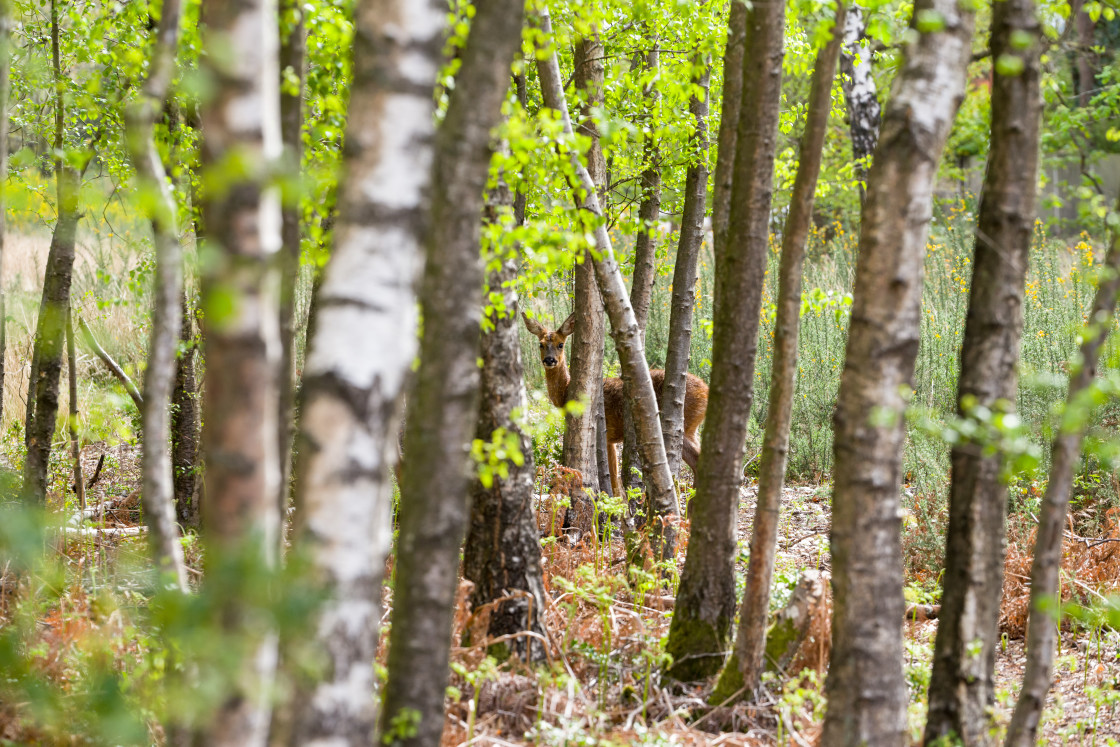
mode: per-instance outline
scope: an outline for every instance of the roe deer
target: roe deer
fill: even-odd
[[[570,377],[564,354],[564,343],[574,330],[575,318],[574,313],[554,331],[548,329],[522,312],[525,327],[540,340],[540,353],[550,401],[557,407],[563,407],[566,402]],[[618,378],[606,378],[603,382],[603,400],[606,423],[606,436],[612,491],[615,496],[622,495],[616,446],[623,441],[623,413],[624,401],[622,380]],[[684,425],[683,459],[695,473],[700,451],[697,431],[705,416],[708,398],[708,386],[699,378],[691,374],[686,374]],[[665,372],[659,369],[650,371],[655,394],[660,401]]]

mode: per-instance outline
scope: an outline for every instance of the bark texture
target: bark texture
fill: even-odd
[[[589,406],[579,415],[567,414],[563,446],[563,464],[582,473],[584,488],[596,494],[607,486],[599,485],[596,460],[597,412],[601,405],[601,396],[605,325],[602,301],[595,277],[592,258],[586,256],[573,269],[575,291],[574,295],[575,333],[572,338],[570,380],[567,392],[568,401],[586,400]],[[584,104],[579,131],[591,139],[591,145],[586,155],[594,192],[602,188],[606,178],[606,166],[591,109],[603,105],[604,48],[596,37],[584,37],[577,42],[574,51],[574,86],[584,92]]]
[[[276,634],[250,622],[255,616],[231,569],[248,564],[257,569],[275,566],[278,552],[279,521],[275,506],[279,480],[276,374],[279,358],[275,256],[280,246],[280,207],[277,192],[261,188],[280,155],[277,6],[270,0],[203,0],[201,11],[207,49],[228,51],[204,57],[206,72],[212,77],[215,92],[199,111],[204,137],[201,154],[205,169],[227,172],[231,156],[248,166],[204,194],[201,207],[207,238],[201,281],[201,303],[205,312],[204,347],[207,375],[203,399],[205,479],[204,534],[207,544],[207,578],[219,600],[215,610],[218,623],[244,640],[248,655],[239,664],[239,674],[222,706],[204,730],[203,741],[211,745],[263,745],[267,739],[270,711],[266,689],[277,665]]]
[[[573,153],[572,161],[579,182],[572,186],[577,206],[597,216],[595,235],[599,258],[594,261],[595,276],[612,328],[612,336],[621,360],[623,381],[631,393],[630,401],[638,437],[638,446],[655,524],[651,539],[655,556],[663,559],[675,556],[675,518],[679,510],[672,478],[666,461],[658,415],[657,398],[644,353],[641,336],[602,216],[602,212],[591,176]],[[544,104],[558,112],[566,133],[572,131],[556,56],[554,52],[537,63]],[[545,36],[551,35],[551,24],[547,10],[536,12]]]
[[[10,86],[10,32],[11,28],[10,11],[8,0],[0,0],[0,183],[7,183],[9,151],[8,143],[9,123],[7,108]],[[0,422],[3,414],[3,396],[5,376],[6,344],[6,302],[3,284],[0,281]],[[6,202],[0,194],[0,279],[3,275],[6,226]]]
[[[703,91],[701,95],[692,97],[689,107],[697,125],[691,141],[692,153],[686,176],[684,202],[673,279],[669,329],[664,378],[660,398],[660,419],[670,473],[675,476],[679,473],[685,439],[685,411],[687,382],[698,260],[703,239],[703,227],[708,177],[708,155],[710,144],[708,129],[710,66],[706,64],[697,81]]]
[[[36,326],[25,423],[25,444],[27,452],[23,474],[23,497],[29,503],[41,505],[46,501],[48,468],[58,409],[60,380],[75,252],[76,233],[80,215],[78,211],[78,191],[81,175],[64,163],[61,153],[63,146],[63,82],[59,51],[59,16],[56,0],[50,4],[52,61],[55,84],[55,128],[54,147],[57,154],[54,164],[57,183],[57,218],[47,258],[42,295]]]
[[[301,228],[299,196],[295,195],[282,208],[281,228],[279,329],[280,333],[280,365],[278,370],[280,483],[278,509],[283,522],[288,500],[292,458],[292,444],[295,425],[294,397],[295,389],[295,356],[297,320],[295,310],[301,258]],[[292,23],[281,39],[279,63],[282,81],[286,79],[288,69],[297,82],[294,92],[282,84],[280,94],[280,124],[286,167],[298,178],[302,172],[302,104],[305,75],[306,40],[303,5],[295,0],[280,0],[281,24]]]
[[[924,262],[937,166],[965,86],[974,20],[972,13],[953,0],[918,0],[913,23],[936,14],[944,23],[922,33],[913,28],[885,117],[864,207],[850,329],[834,421],[834,455],[833,522],[830,539],[833,559],[833,644],[826,690],[829,701],[822,742],[832,745],[904,745],[907,695],[903,671],[902,623],[904,610],[899,488],[905,427],[904,413],[918,347]]]
[[[329,596],[317,624],[317,637],[329,661],[325,679],[307,690],[294,717],[291,744],[370,744],[376,741],[377,718],[373,664],[378,642],[385,560],[393,538],[391,470],[397,460],[397,438],[406,382],[417,350],[415,287],[423,263],[422,244],[435,134],[433,97],[447,10],[438,2],[413,3],[398,0],[383,7],[360,3],[355,16],[354,72],[344,158],[346,175],[340,186],[334,250],[315,294],[315,311],[301,397],[299,464],[296,472],[297,542],[307,547],[312,568],[322,579]],[[391,19],[404,16],[399,27]]]
[[[643,155],[644,168],[640,181],[642,197],[639,204],[639,220],[642,226],[635,239],[633,276],[631,285],[630,300],[644,343],[656,267],[656,247],[657,223],[660,215],[661,189],[660,153],[656,137],[651,127],[660,97],[655,81],[659,70],[659,45],[648,31],[650,48],[641,58],[639,71],[650,78],[643,93],[646,103],[645,123],[646,137]],[[643,489],[643,483],[639,470],[639,460],[635,446],[636,436],[632,419],[628,410],[623,408],[624,440],[622,452],[621,487],[624,492],[632,488]]]
[[[849,120],[849,130],[857,177],[862,183],[866,183],[871,157],[876,148],[881,122],[881,108],[878,100],[877,89],[872,72],[872,53],[868,42],[866,17],[864,9],[854,4],[848,11],[844,31],[844,48],[841,55],[841,83],[845,96]],[[861,183],[861,197],[865,194],[865,188]]]
[[[717,265],[725,242],[730,212],[733,171],[737,143],[739,115],[744,74],[744,58],[747,30],[747,3],[735,1],[730,3],[728,36],[724,57],[724,84],[722,94],[721,117],[718,135],[716,163],[713,180],[712,222],[714,249]]]
[[[1039,722],[1046,696],[1050,686],[1057,635],[1054,617],[1059,609],[1059,578],[1062,542],[1073,480],[1078,466],[1084,432],[1093,411],[1092,396],[1089,391],[1094,380],[1101,351],[1113,326],[1118,294],[1120,294],[1120,232],[1114,232],[1083,338],[1078,357],[1074,362],[1062,419],[1051,449],[1051,467],[1040,513],[1031,573],[1031,609],[1028,627],[1027,646],[1028,656],[1019,697],[1012,715],[1005,743],[1009,747],[1028,747],[1037,743]]]
[[[1033,0],[1006,0],[993,5],[991,49],[995,61],[1009,54],[1023,61],[1022,71],[1015,76],[993,75],[991,149],[980,201],[968,315],[961,352],[958,403],[968,398],[987,409],[1014,408],[1018,392],[1017,368],[1023,323],[1023,298],[1035,217],[1041,108],[1039,81],[1040,28]],[[985,453],[982,444],[964,444],[953,447],[946,562],[925,733],[927,743],[953,734],[967,745],[991,744],[993,727],[989,714],[995,703],[993,672],[999,636],[998,626],[1004,570],[1007,488],[1001,477],[1002,455]],[[1025,37],[1033,42],[1025,48],[1018,42]],[[958,415],[968,416],[961,406]]]
[[[197,342],[190,305],[185,292],[181,297],[182,314],[179,338],[181,351],[176,362],[175,384],[172,395],[171,452],[177,521],[184,526],[198,528],[201,520],[200,509],[200,496],[198,488],[200,472],[199,455],[200,446],[201,416],[196,368]]]
[[[785,9],[782,3],[757,4],[748,12],[742,74],[743,84],[735,151],[731,205],[725,246],[717,248],[713,316],[714,326],[709,416],[705,424],[705,447],[700,458],[695,496],[691,505],[691,535],[666,649],[675,659],[667,673],[679,680],[695,680],[717,673],[730,647],[731,625],[735,614],[734,559],[736,550],[735,529],[747,425],[753,399],[754,373],[767,246],[781,86]]]
[[[517,314],[518,300],[515,285],[519,267],[516,254],[500,260],[500,266],[487,275],[488,292],[501,294],[504,313],[495,308],[490,313],[492,328],[481,335],[481,396],[475,437],[485,443],[493,443],[496,434],[521,452],[523,462],[507,461],[508,476],[495,476],[489,488],[479,480],[473,481],[470,522],[463,562],[463,576],[475,584],[470,603],[475,612],[490,604],[487,634],[490,638],[509,637],[491,651],[501,659],[508,651],[531,662],[545,658],[544,631],[540,619],[545,597],[541,566],[541,550],[533,503],[535,471],[532,442],[516,421],[527,411],[527,399],[523,382]],[[503,220],[513,206],[508,186],[501,184],[491,193],[487,219],[494,224]]]
[[[831,103],[831,92],[841,45],[846,8],[840,3],[837,7],[832,39],[818,53],[810,89],[805,128],[799,147],[799,161],[783,235],[769,402],[759,470],[758,494],[750,545],[750,555],[745,592],[740,610],[735,650],[743,685],[749,694],[758,688],[764,667],[770,592],[777,546],[779,510],[787,463],[792,405],[796,384],[798,342],[801,305],[802,271]]]
[[[142,501],[151,549],[161,576],[167,576],[182,592],[188,590],[185,564],[176,521],[173,468],[170,450],[171,402],[182,311],[183,260],[177,216],[178,211],[154,138],[155,120],[163,111],[173,74],[180,30],[181,6],[179,0],[164,0],[148,73],[140,95],[127,114],[127,141],[140,188],[156,196],[150,203],[150,216],[155,254],[150,341],[144,379],[142,418]]]
[[[498,0],[477,6],[447,111],[436,137],[430,206],[425,243],[427,261],[418,296],[424,321],[415,389],[409,395],[396,567],[396,592],[388,659],[388,678],[383,703],[383,739],[392,745],[438,745],[443,729],[451,628],[458,578],[460,552],[469,518],[470,446],[477,414],[479,330],[483,274],[480,259],[480,231],[485,187],[492,153],[491,131],[501,120],[501,104],[508,90],[514,53],[521,41],[524,0]],[[400,729],[401,723],[418,716],[415,730]],[[435,45],[432,60],[439,67],[439,45]]]
[[[71,457],[73,461],[73,487],[79,506],[83,511],[86,507],[85,486],[80,455],[80,443],[78,429],[79,409],[77,375],[77,359],[75,339],[72,318],[72,309],[67,310],[66,334],[68,380],[69,396],[69,409],[68,428],[70,440]]]

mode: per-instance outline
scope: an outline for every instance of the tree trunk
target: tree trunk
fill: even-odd
[[[72,471],[74,483],[73,487],[80,509],[84,511],[86,504],[85,486],[80,455],[80,446],[78,428],[78,421],[79,411],[78,406],[77,361],[75,339],[72,321],[72,309],[68,308],[66,326],[67,360],[69,397],[69,411],[68,426],[73,467]]]
[[[693,152],[686,176],[684,205],[682,210],[680,234],[674,271],[670,318],[664,379],[661,392],[660,417],[668,464],[672,476],[679,473],[683,447],[686,382],[691,346],[692,323],[698,260],[703,237],[703,226],[708,176],[707,162],[710,145],[708,129],[710,65],[706,65],[697,82],[704,93],[691,99],[690,110],[696,121],[696,129],[691,142]]]
[[[802,271],[831,104],[831,94],[844,28],[845,6],[840,3],[837,7],[832,38],[818,54],[810,89],[805,129],[800,142],[798,166],[783,234],[769,404],[760,463],[758,493],[750,545],[750,557],[735,649],[740,674],[747,693],[752,693],[758,688],[764,667],[770,594],[778,535],[778,519],[787,463],[792,404],[795,391],[801,303]]]
[[[644,116],[644,128],[646,132],[643,160],[646,167],[641,176],[642,198],[639,205],[639,219],[641,227],[636,237],[634,252],[634,267],[630,299],[644,344],[653,284],[656,272],[656,249],[655,242],[660,214],[661,192],[660,154],[658,144],[651,127],[660,97],[655,81],[659,67],[659,46],[650,29],[650,49],[643,55],[637,69],[640,74],[652,76],[645,88],[644,95],[647,110]],[[624,439],[622,453],[621,480],[624,493],[633,488],[641,490],[645,487],[638,468],[639,460],[635,447],[636,435],[632,418],[627,408],[623,408]]]
[[[27,456],[24,467],[22,492],[25,500],[32,504],[43,505],[46,500],[49,461],[58,410],[59,388],[67,318],[69,311],[77,227],[80,217],[78,210],[78,189],[81,176],[65,164],[61,154],[63,146],[63,82],[59,51],[59,25],[57,1],[51,0],[51,36],[53,73],[56,88],[55,121],[55,171],[57,183],[57,218],[47,258],[41,302],[35,332],[33,357],[29,382],[25,431]]]
[[[297,194],[283,204],[280,261],[280,300],[279,323],[281,348],[278,383],[279,401],[279,424],[280,486],[277,506],[283,523],[288,502],[292,457],[292,442],[294,430],[295,349],[297,321],[295,317],[296,297],[300,271],[301,247],[300,199]],[[306,47],[304,13],[301,3],[296,0],[282,0],[280,6],[282,27],[290,22],[291,28],[281,38],[279,60],[281,75],[280,108],[280,124],[286,165],[292,175],[298,178],[302,173],[302,106]],[[296,81],[293,91],[286,82],[289,68]]]
[[[731,624],[735,613],[734,558],[736,551],[735,529],[747,425],[753,398],[754,373],[767,246],[781,86],[785,8],[781,3],[755,5],[748,13],[743,69],[743,85],[737,136],[731,204],[725,245],[717,256],[713,319],[714,325],[710,398],[705,425],[705,445],[698,464],[696,493],[691,507],[692,530],[666,649],[675,658],[668,674],[680,680],[696,680],[718,672],[728,649]]]
[[[829,701],[822,740],[829,745],[900,745],[905,742],[906,690],[902,667],[902,623],[904,611],[899,490],[902,452],[906,432],[904,413],[918,348],[924,261],[937,167],[958,106],[964,93],[974,19],[972,13],[952,0],[920,0],[914,5],[914,20],[937,16],[943,23],[923,32],[912,29],[888,109],[868,184],[854,288],[854,303],[845,361],[834,418],[834,455],[833,522],[830,539],[833,559],[833,644],[826,690]]]
[[[573,269],[575,290],[574,294],[575,332],[571,339],[570,381],[567,392],[567,401],[587,400],[589,406],[579,415],[567,414],[563,446],[563,464],[582,473],[584,489],[595,495],[607,486],[599,485],[596,458],[598,419],[598,410],[602,408],[602,375],[605,330],[603,304],[596,282],[591,256],[585,256]],[[606,166],[591,109],[603,105],[604,49],[596,36],[582,38],[575,44],[573,77],[575,88],[584,91],[584,105],[581,115],[580,133],[592,139],[587,155],[588,167],[596,193],[605,184]]]
[[[612,328],[612,335],[621,360],[623,381],[631,393],[630,402],[636,427],[643,474],[648,483],[649,499],[656,522],[651,538],[655,557],[666,559],[675,555],[677,502],[673,481],[667,465],[659,422],[657,402],[645,357],[641,337],[605,225],[592,176],[573,153],[572,164],[579,182],[572,185],[577,206],[597,216],[595,235],[599,258],[593,262],[598,285]],[[557,57],[554,52],[537,63],[544,104],[558,113],[566,133],[572,133]],[[551,35],[551,23],[547,11],[542,9],[537,12],[542,31],[546,37]]]
[[[174,380],[180,321],[182,314],[183,259],[177,217],[178,209],[154,140],[154,124],[164,107],[175,69],[175,59],[179,37],[181,9],[179,0],[164,0],[148,75],[140,96],[127,113],[127,139],[138,182],[143,190],[158,196],[149,207],[155,253],[150,344],[145,372],[142,417],[142,501],[152,552],[161,576],[166,574],[183,593],[189,589],[175,513],[173,469],[169,445],[170,433],[170,404]]]
[[[1092,397],[1087,394],[1094,381],[1100,353],[1113,326],[1117,299],[1120,289],[1120,231],[1114,231],[1086,329],[1082,333],[1079,359],[1074,363],[1059,431],[1052,445],[1050,474],[1040,513],[1031,573],[1031,606],[1027,642],[1028,657],[1021,690],[1008,730],[1005,744],[1009,747],[1026,747],[1036,744],[1041,713],[1050,684],[1057,634],[1055,618],[1059,610],[1059,581],[1062,541],[1073,480],[1080,457],[1083,435],[1093,410]]]
[[[387,743],[418,746],[439,744],[444,724],[444,700],[448,676],[449,648],[461,549],[469,516],[470,446],[478,410],[479,316],[483,275],[480,259],[480,232],[484,194],[492,154],[491,131],[501,120],[501,105],[508,92],[512,63],[521,39],[524,0],[497,0],[477,6],[447,111],[436,137],[425,245],[427,261],[418,296],[424,321],[415,389],[409,395],[396,567],[395,602],[390,637],[382,727]],[[430,48],[433,69],[439,69],[441,38],[435,37]],[[418,716],[414,731],[401,725]],[[445,12],[433,2],[433,13]]]
[[[0,183],[7,183],[9,154],[8,141],[9,133],[8,102],[10,86],[10,37],[11,25],[9,0],[0,0]],[[5,248],[6,220],[7,201],[0,194],[0,422],[2,422],[6,350],[6,302],[3,284],[3,272]]]
[[[523,381],[517,318],[518,299],[514,284],[518,274],[517,251],[511,251],[487,277],[488,292],[501,294],[503,307],[490,310],[492,329],[481,334],[481,399],[475,437],[487,445],[499,439],[520,452],[521,461],[507,456],[505,477],[494,475],[489,486],[479,480],[473,481],[471,518],[463,562],[463,576],[475,584],[471,599],[471,608],[477,611],[484,605],[491,605],[487,635],[491,637],[511,636],[491,653],[502,659],[511,652],[532,662],[544,659],[545,649],[541,638],[522,633],[545,634],[540,618],[545,598],[540,560],[541,550],[533,503],[535,471],[532,442],[516,422],[517,412],[526,412],[527,400]],[[500,183],[492,193],[487,220],[498,224],[511,213],[512,201],[507,185]]]
[[[872,71],[872,54],[866,30],[867,26],[863,8],[854,4],[848,11],[844,31],[844,48],[841,54],[841,86],[844,92],[848,111],[850,135],[856,176],[860,183],[860,197],[864,197],[871,156],[875,152],[881,121],[881,110],[877,95],[877,90]]]
[[[277,279],[274,268],[280,241],[280,207],[277,191],[261,187],[280,155],[278,41],[275,6],[267,0],[203,0],[201,14],[206,48],[238,50],[236,56],[214,55],[203,59],[216,88],[199,113],[203,130],[202,163],[207,170],[226,169],[233,154],[248,168],[227,178],[220,191],[208,190],[201,207],[211,256],[201,267],[201,304],[205,311],[204,352],[207,373],[203,401],[205,480],[204,533],[207,541],[206,560],[211,591],[216,597],[214,622],[244,641],[246,654],[228,696],[206,729],[202,740],[211,745],[264,745],[270,717],[267,692],[277,661],[276,635],[270,628],[249,627],[254,615],[238,583],[245,576],[232,570],[239,567],[268,568],[277,564],[279,523],[275,507],[279,481],[277,445],[278,396],[275,386],[279,354]]]
[[[197,340],[194,329],[192,314],[186,292],[181,295],[182,316],[179,336],[181,351],[177,358],[174,389],[172,395],[171,452],[177,522],[186,527],[198,528],[200,524],[200,498],[198,487],[200,467],[198,458],[201,426],[201,418],[196,370]]]
[[[402,29],[389,21],[403,13],[407,0],[399,0],[388,10],[360,3],[355,16],[354,76],[346,136],[345,177],[339,189],[335,247],[317,285],[301,398],[296,496],[296,541],[306,547],[312,568],[323,580],[328,597],[318,619],[317,638],[330,663],[324,680],[299,697],[290,744],[327,743],[375,744],[377,721],[373,662],[378,647],[382,580],[393,533],[391,470],[396,462],[398,433],[406,381],[417,350],[415,286],[423,260],[424,207],[434,141],[433,102],[446,10],[439,2],[417,3]],[[423,78],[409,76],[406,55],[421,55]]]
[[[729,26],[724,58],[724,84],[722,94],[721,118],[718,136],[716,164],[713,181],[713,199],[712,214],[713,248],[717,266],[725,242],[730,212],[733,171],[737,142],[739,114],[741,103],[744,69],[743,61],[745,50],[747,30],[747,4],[743,2],[730,2]]]
[[[1014,407],[1018,392],[1017,369],[1023,321],[1023,298],[1035,217],[1041,108],[1039,81],[1040,29],[1033,0],[1008,0],[993,5],[991,50],[994,61],[1010,56],[1022,61],[1023,69],[1013,76],[995,73],[992,88],[991,150],[981,196],[975,246],[969,308],[961,354],[958,402],[972,401],[991,410]],[[946,562],[925,733],[927,743],[952,733],[969,745],[991,744],[992,725],[989,714],[995,702],[993,674],[997,645],[1005,550],[1005,526],[1008,491],[1001,474],[1003,462],[1000,454],[987,454],[980,444],[961,444],[953,447]],[[967,418],[969,409],[961,403],[957,414]],[[1025,49],[1019,41],[1025,36],[1034,41]]]

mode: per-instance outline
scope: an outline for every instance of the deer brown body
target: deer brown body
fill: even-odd
[[[526,328],[540,340],[540,354],[550,401],[559,408],[566,403],[570,377],[564,354],[564,343],[574,330],[575,318],[574,313],[557,330],[549,330],[523,313]],[[603,382],[603,400],[606,423],[606,438],[613,495],[621,495],[621,488],[616,446],[624,440],[623,420],[624,394],[622,381],[618,378],[606,378]],[[683,460],[695,472],[700,452],[698,430],[704,418],[708,399],[708,386],[699,378],[691,374],[686,374],[684,425]],[[665,375],[662,369],[650,370],[651,380],[659,403]]]

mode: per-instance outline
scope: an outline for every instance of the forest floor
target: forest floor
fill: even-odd
[[[800,674],[768,680],[766,696],[759,703],[712,709],[707,703],[712,683],[684,687],[660,679],[661,647],[669,628],[673,599],[652,573],[628,578],[622,538],[604,542],[588,531],[577,540],[549,531],[555,516],[547,496],[537,510],[542,536],[547,608],[543,614],[549,646],[547,666],[528,667],[514,659],[497,668],[481,646],[452,646],[453,670],[443,745],[492,744],[600,745],[605,744],[816,745],[824,711],[823,668],[827,661],[827,627],[812,631],[796,665]],[[1115,630],[1067,626],[1044,716],[1041,744],[1120,745],[1120,637]],[[784,493],[774,591],[775,605],[782,604],[803,568],[829,572],[830,489],[826,486],[791,486]],[[1001,647],[997,659],[997,724],[1008,723],[1025,662],[1022,638],[1030,551],[1027,534],[1012,529],[1007,567]],[[90,507],[107,506],[105,526],[117,529],[139,525],[137,448],[94,444],[82,450]],[[95,542],[93,555],[81,560],[77,542],[68,551],[71,562],[99,568],[100,583],[136,589],[146,550],[144,538],[109,534]],[[1120,584],[1120,542],[1093,543],[1088,538],[1067,536],[1066,586],[1100,589]],[[924,718],[924,702],[937,620],[906,622],[906,677],[911,689],[910,726],[916,744]],[[737,531],[739,546],[738,572],[743,575],[757,488],[743,489]],[[463,634],[485,625],[485,616],[471,615],[466,604],[468,582],[463,582],[453,642],[464,640]],[[688,519],[683,520],[677,570],[686,556]],[[385,589],[386,615],[392,606],[392,590]],[[56,474],[56,484],[70,484],[70,475]],[[197,551],[190,554],[197,571]]]
[[[527,670],[494,671],[482,664],[483,648],[454,648],[453,659],[461,666],[453,681],[462,696],[450,702],[444,744],[650,744],[801,745],[818,743],[824,704],[822,693],[826,649],[827,630],[812,631],[795,667],[808,666],[799,675],[770,681],[761,703],[714,709],[706,704],[713,683],[688,687],[663,683],[655,673],[657,652],[669,628],[673,598],[625,582],[626,563],[620,539],[602,548],[590,534],[576,546],[561,541],[545,549],[545,583],[551,597],[545,619],[556,660],[547,676]],[[1074,628],[1065,624],[1054,684],[1047,699],[1041,735],[1041,744],[1097,745],[1120,744],[1120,634],[1105,628]],[[773,597],[779,604],[789,592],[802,568],[829,572],[830,489],[826,486],[791,486],[784,493]],[[997,724],[1008,724],[1025,665],[1023,640],[1030,559],[1029,536],[1012,531],[1001,630],[1004,637],[996,660]],[[911,692],[909,721],[914,744],[920,739],[937,620],[906,621],[906,676]],[[1116,588],[1117,543],[1093,544],[1087,537],[1067,538],[1066,585]],[[744,487],[738,520],[739,574],[744,574],[757,488]],[[459,633],[472,623],[464,604],[457,616]],[[677,567],[682,567],[688,537],[682,531]],[[546,497],[539,524],[546,529],[551,520]],[[1071,550],[1080,542],[1089,552]]]

